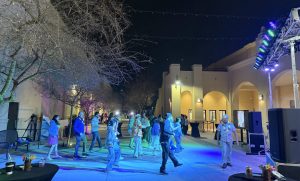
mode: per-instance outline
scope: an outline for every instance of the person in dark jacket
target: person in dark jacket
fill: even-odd
[[[160,173],[165,175],[169,173],[166,172],[166,164],[169,156],[172,161],[175,168],[176,167],[183,165],[182,163],[179,163],[177,159],[176,159],[172,150],[170,150],[170,137],[174,135],[174,132],[177,128],[173,126],[174,124],[173,118],[171,113],[167,113],[167,117],[161,130],[160,141],[162,149],[162,163],[160,169]]]
[[[83,112],[79,112],[78,116],[75,120],[74,122],[74,126],[73,128],[76,139],[76,143],[75,148],[74,158],[81,158],[78,154],[78,150],[80,146],[80,142],[83,141],[83,151],[82,156],[88,156],[88,154],[86,152],[86,148],[87,140],[85,135],[84,122],[84,114]]]

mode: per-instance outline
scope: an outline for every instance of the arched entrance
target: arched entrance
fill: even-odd
[[[204,96],[203,103],[203,117],[206,124],[209,122],[212,124],[208,125],[206,125],[205,129],[212,130],[215,123],[219,123],[221,118],[223,114],[228,114],[230,110],[229,107],[228,99],[227,98],[223,93],[216,91],[211,91]]]
[[[192,110],[192,95],[190,91],[185,91],[181,93],[181,114],[187,115],[190,121],[192,118],[192,114],[191,116]]]
[[[253,84],[249,82],[242,82],[236,89],[234,92],[233,101],[233,110],[242,110],[255,111],[259,111],[259,99],[262,101],[264,99],[261,95],[260,97],[259,94],[257,87]]]
[[[276,108],[293,108],[294,106],[294,100],[293,87],[292,74],[292,70],[288,70],[281,72],[272,80],[273,90],[273,107]],[[298,69],[297,72],[297,77],[298,83],[299,85],[300,77],[300,72]]]

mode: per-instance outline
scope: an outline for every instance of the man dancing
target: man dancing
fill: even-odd
[[[174,165],[174,167],[177,167],[183,165],[183,164],[178,162],[173,153],[174,152],[170,150],[170,136],[173,136],[174,134],[174,130],[177,128],[174,128],[173,118],[171,113],[167,113],[167,117],[161,130],[162,130],[161,134],[160,139],[162,150],[162,163],[160,169],[160,173],[165,175],[169,173],[166,172],[166,164],[169,156],[172,161]]]

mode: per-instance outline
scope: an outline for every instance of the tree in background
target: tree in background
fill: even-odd
[[[126,88],[125,99],[125,105],[128,110],[134,110],[138,112],[140,112],[146,108],[153,107],[154,104],[156,100],[157,88],[155,80],[151,80],[151,76],[149,76],[145,74],[145,76],[143,76],[137,77],[135,81],[128,84]]]
[[[123,40],[123,35],[129,24],[122,3],[116,0],[104,1],[82,0],[29,0],[4,0],[0,2],[0,52],[2,56],[0,63],[0,104],[12,100],[14,93],[18,86],[27,80],[37,78],[44,74],[51,75],[55,73],[59,74],[68,73],[73,70],[67,67],[73,64],[78,65],[88,65],[87,71],[98,76],[101,81],[116,85],[126,80],[141,69],[139,62],[148,60],[142,60],[138,58],[141,54],[137,52],[126,52],[126,44]],[[75,79],[73,85],[77,84]]]
[[[66,31],[67,29],[56,10],[53,7],[47,0],[34,0],[30,1],[24,0],[4,0],[0,2],[0,52],[1,56],[0,67],[0,104],[12,100],[17,87],[24,82],[43,74],[50,73],[64,69],[66,65],[71,63],[70,55],[79,59],[83,56],[80,52],[82,44],[79,40]]]

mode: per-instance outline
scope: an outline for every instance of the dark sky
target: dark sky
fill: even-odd
[[[147,70],[143,71],[142,74],[149,73],[161,80],[162,72],[167,71],[170,63],[180,63],[183,69],[189,69],[192,64],[201,64],[206,66],[241,48],[248,43],[254,41],[260,31],[261,26],[266,25],[268,21],[277,19],[289,15],[291,8],[300,7],[300,0],[126,0],[125,4],[131,8],[140,12],[129,12],[129,18],[132,24],[130,28],[126,33],[126,38],[131,39],[142,36],[144,40],[148,40],[150,42],[138,42],[144,44],[134,48],[144,53],[153,58],[153,64],[147,66]],[[150,11],[149,13],[142,11]]]

